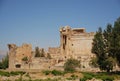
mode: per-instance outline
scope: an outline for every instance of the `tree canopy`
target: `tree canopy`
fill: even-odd
[[[40,51],[39,47],[35,47],[35,57],[45,57],[45,53],[43,47]]]
[[[40,54],[39,47],[35,47],[35,57],[40,57]]]
[[[119,60],[120,56],[120,18],[118,18],[115,22],[113,27],[111,24],[108,24],[106,28],[107,29],[102,30],[101,26],[96,33],[94,37],[92,45],[93,45],[92,48],[92,54],[93,52],[96,56],[97,60],[96,59],[99,68],[102,70],[107,70],[105,71],[110,72],[116,64],[117,63],[119,67],[120,65],[120,58]]]
[[[9,58],[8,53],[3,59],[2,57],[2,61],[0,63],[0,69],[4,69],[8,68],[9,64]]]

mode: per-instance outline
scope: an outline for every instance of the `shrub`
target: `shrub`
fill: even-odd
[[[48,71],[50,70],[46,70],[42,72],[46,75],[52,74],[56,76],[59,75],[64,75],[65,73],[66,72],[56,70]]]
[[[48,70],[46,70],[42,72],[46,75],[48,75],[52,72]]]
[[[91,80],[94,76],[95,78],[95,74],[88,72],[83,72],[81,73],[85,76],[79,80],[82,81]]]
[[[115,78],[108,76],[110,77],[105,77],[101,79],[104,81],[113,81],[114,79]]]
[[[0,69],[4,69],[8,68],[9,62],[9,58],[8,54],[4,57],[3,57],[1,62],[0,63]]]
[[[97,73],[86,72],[82,72],[82,74],[85,76],[79,80],[81,81],[85,81],[89,79],[89,80],[93,78],[100,79],[104,81],[113,81],[114,80],[114,76],[111,75],[110,77],[110,74],[106,73],[107,72]]]
[[[72,74],[71,77],[65,79],[70,80],[75,80],[79,77],[76,75]]]
[[[9,76],[22,75],[26,73],[22,71],[12,71],[10,72],[0,71],[0,75],[2,76],[6,76],[9,77]]]
[[[10,75],[10,73],[8,72],[0,71],[0,75],[2,76],[6,76],[9,77]]]
[[[80,81],[86,81],[88,79],[84,78],[80,78]]]
[[[26,56],[22,58],[22,61],[28,61],[28,57]]]
[[[10,75],[14,76],[15,75],[19,75],[19,73],[17,72],[12,71],[11,73],[10,71]]]
[[[74,72],[77,67],[80,67],[80,61],[79,61],[75,59],[69,58],[71,59],[68,59],[64,65],[64,70],[68,72]]]
[[[103,76],[97,75],[99,76],[95,78],[97,78],[100,77],[98,78],[104,81],[113,81],[114,79],[114,77],[106,75],[101,75]]]
[[[64,72],[56,70],[53,70],[51,73],[56,76],[57,75],[63,75],[64,73]]]
[[[18,73],[22,75],[26,73],[27,72],[22,71],[18,71]]]

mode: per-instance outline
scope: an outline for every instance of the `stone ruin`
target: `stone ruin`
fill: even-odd
[[[24,66],[22,66],[22,60],[25,56],[26,57],[29,59],[29,62],[32,58],[32,46],[29,44],[24,44],[20,47],[19,47],[14,44],[8,44],[9,52],[9,69],[22,68],[24,68]]]
[[[65,26],[60,28],[60,46],[58,47],[49,47],[48,52],[45,52],[45,57],[35,57],[34,55],[34,51],[32,50],[32,46],[29,44],[23,44],[23,45],[19,47],[14,44],[8,44],[9,52],[9,69],[42,69],[40,70],[47,69],[58,69],[63,70],[63,66],[66,60],[70,58],[74,58],[80,60],[81,62],[81,69],[79,70],[85,71],[83,70],[88,71],[93,70],[89,63],[92,57],[94,57],[94,54],[91,53],[92,44],[92,40],[94,37],[94,32],[87,33],[85,29],[86,28],[73,28],[73,29],[68,26]],[[26,57],[29,59],[26,61],[21,60],[25,57]],[[51,55],[51,59],[47,58],[47,54],[49,54]]]
[[[60,52],[62,55],[64,59],[72,58],[80,60],[81,64],[81,68],[82,72],[83,70],[87,71],[88,70],[92,70],[91,65],[90,67],[89,63],[92,57],[94,57],[94,54],[91,53],[92,46],[92,42],[95,34],[94,32],[89,32],[91,33],[86,32],[85,28],[73,28],[73,29],[68,26],[64,26],[66,27],[61,27],[60,30]]]

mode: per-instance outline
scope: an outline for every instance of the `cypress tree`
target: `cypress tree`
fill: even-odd
[[[117,60],[118,65],[120,66],[120,17],[115,21],[113,31],[113,37],[112,50],[111,50],[114,55],[114,56]]]
[[[92,53],[94,53],[98,59],[97,62],[99,66],[100,69],[103,70],[105,69],[104,64],[105,58],[106,60],[105,49],[104,50],[105,46],[103,36],[102,28],[99,28],[94,37],[92,45],[93,45],[92,49]]]
[[[40,54],[39,47],[35,47],[35,57],[40,57]]]
[[[95,34],[93,41],[92,54],[93,52],[96,56],[97,60],[96,61],[98,62],[95,62],[99,65],[97,66],[102,70],[106,70],[104,71],[110,72],[111,69],[112,71],[114,64],[115,64],[114,59],[111,55],[110,48],[111,44],[110,40],[111,42],[111,39],[112,35],[111,37],[112,31],[112,25],[108,24],[106,29],[105,29],[103,33],[101,28],[98,28],[100,29],[96,32],[96,36]]]
[[[95,34],[93,41],[92,54],[93,52],[96,56],[97,60],[96,61],[98,62],[96,62],[101,70],[107,70],[105,71],[110,72],[116,64],[117,63],[119,67],[120,65],[120,16],[115,22],[113,28],[111,24],[108,24],[105,30],[104,31],[103,33],[101,28],[98,28],[100,29],[96,32],[96,36]]]

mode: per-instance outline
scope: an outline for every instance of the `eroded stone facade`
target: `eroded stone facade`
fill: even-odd
[[[89,61],[90,61],[94,54],[91,53],[92,44],[92,40],[94,36],[95,33],[93,32],[87,33],[85,29],[86,28],[73,28],[73,29],[68,26],[67,26],[60,28],[60,46],[58,47],[49,47],[48,52],[45,53],[45,57],[35,57],[34,52],[32,50],[32,46],[28,44],[23,44],[23,45],[19,47],[14,44],[10,44],[8,45],[9,49],[9,58],[10,62],[9,63],[9,69],[18,68],[19,65],[19,69],[58,69],[58,68],[63,66],[65,62],[68,58],[73,58],[77,59],[81,61],[81,69],[84,70],[89,70],[92,68],[89,65]],[[21,60],[21,59],[26,56],[29,58],[29,61],[26,63]],[[47,54],[49,54],[51,55],[51,59],[49,58],[47,58]]]
[[[31,60],[32,54],[32,46],[29,44],[23,44],[23,45],[19,47],[14,44],[8,44],[9,52],[9,68],[11,69],[20,68],[24,66],[21,66],[22,62],[22,60],[25,56],[26,58],[27,56],[28,60]]]
[[[60,43],[60,48],[62,56],[65,56],[63,57],[67,59],[69,58],[73,58],[77,59],[81,61],[81,69],[83,66],[84,70],[85,68],[87,69],[91,68],[89,65],[89,61],[90,61],[94,54],[91,53],[92,45],[92,43],[94,36],[95,33],[93,32],[89,32],[91,33],[86,32],[85,28],[75,28],[71,29],[69,26],[65,26],[65,27],[60,28],[60,41],[61,45]]]

